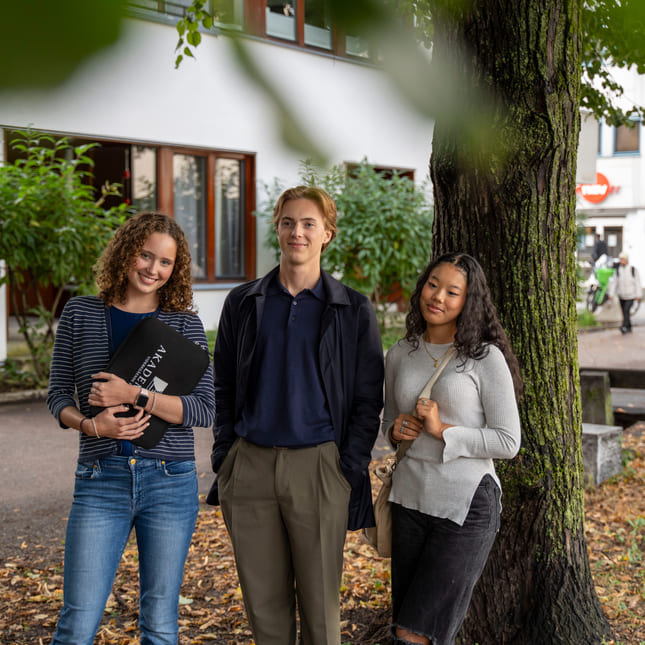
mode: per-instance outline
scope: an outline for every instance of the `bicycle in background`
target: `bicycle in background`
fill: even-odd
[[[615,266],[616,260],[604,254],[603,253],[593,265],[591,274],[587,282],[588,286],[586,297],[586,308],[592,313],[598,313],[609,298],[608,291],[609,281],[616,271]]]

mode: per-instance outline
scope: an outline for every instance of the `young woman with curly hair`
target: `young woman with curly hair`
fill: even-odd
[[[193,427],[210,427],[214,414],[213,370],[209,367],[191,394],[183,396],[149,392],[105,371],[111,357],[139,320],[155,316],[207,351],[206,333],[198,316],[193,313],[189,250],[182,230],[173,219],[160,213],[142,212],[125,222],[117,231],[97,264],[99,296],[72,297],[62,312],[55,339],[47,404],[61,427],[79,430],[79,449],[74,498],[68,522],[65,553],[63,605],[52,644],[93,644],[125,545],[134,527],[139,555],[141,644],[176,644],[178,636],[178,603],[183,570],[197,516],[198,499]],[[145,449],[133,442],[144,433],[152,414],[171,424],[157,445]],[[133,416],[121,416],[132,407],[138,412]],[[91,406],[105,409],[92,417]]]
[[[154,233],[169,235],[174,241],[177,248],[172,274],[168,280],[158,291],[159,307],[167,311],[193,311],[192,292],[191,257],[184,233],[175,220],[161,213],[147,212],[134,217],[124,223],[116,232],[97,264],[98,272],[96,281],[100,290],[99,295],[107,307],[125,300],[127,294],[131,260],[137,255],[149,236]]]
[[[416,643],[438,645],[452,645],[463,621],[475,585],[482,572],[499,526],[501,489],[492,460],[514,458],[520,447],[520,425],[516,399],[522,388],[518,364],[497,315],[483,271],[475,259],[463,253],[450,253],[433,260],[418,279],[406,320],[406,336],[390,349],[386,357],[385,402],[382,429],[393,445],[409,440],[409,448],[394,473],[391,493],[393,528],[392,561],[393,635],[395,644]],[[429,399],[417,398],[445,354],[454,346],[456,351],[435,383]]]

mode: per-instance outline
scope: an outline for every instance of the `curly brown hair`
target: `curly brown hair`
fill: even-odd
[[[170,235],[176,243],[177,248],[175,264],[170,278],[158,292],[160,307],[166,311],[183,311],[194,312],[191,270],[191,254],[183,231],[174,219],[160,212],[145,211],[136,214],[119,227],[94,267],[97,272],[96,282],[99,289],[99,296],[107,306],[125,301],[128,284],[128,274],[145,242],[152,233],[161,233]]]

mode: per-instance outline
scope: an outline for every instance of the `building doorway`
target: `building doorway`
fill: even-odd
[[[616,258],[623,249],[623,227],[605,227],[603,237],[607,244],[609,257]]]

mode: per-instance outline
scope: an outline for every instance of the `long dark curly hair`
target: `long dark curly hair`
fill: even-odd
[[[420,304],[421,293],[432,271],[440,264],[451,264],[464,274],[467,284],[466,297],[463,309],[457,318],[457,328],[454,344],[459,356],[464,359],[469,358],[478,360],[488,355],[489,345],[494,345],[500,349],[505,357],[511,373],[517,399],[521,396],[523,385],[518,361],[512,349],[507,335],[500,322],[484,272],[477,260],[467,254],[454,252],[445,254],[431,261],[417,280],[415,289],[411,296],[409,310],[406,319],[406,333],[405,338],[412,346],[414,352],[419,346],[419,337],[426,331],[426,322],[422,314]]]
[[[125,301],[128,284],[128,274],[135,264],[137,257],[145,242],[152,233],[161,233],[170,235],[176,243],[177,249],[175,263],[171,276],[158,292],[160,307],[166,311],[183,311],[194,312],[191,271],[191,254],[183,231],[174,219],[160,212],[144,211],[132,217],[119,227],[95,266],[97,273],[96,282],[99,288],[99,296],[107,306]]]

